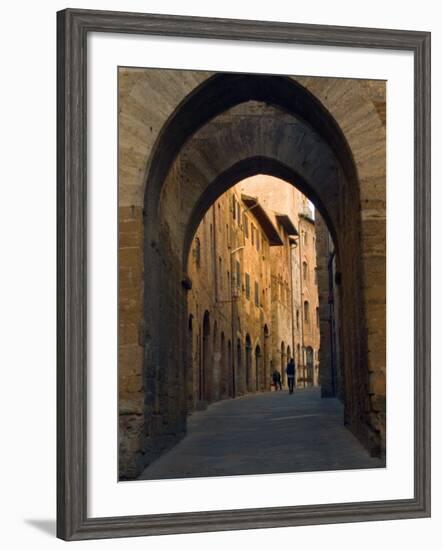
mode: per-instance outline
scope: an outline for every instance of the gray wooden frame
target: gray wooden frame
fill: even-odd
[[[430,32],[423,32],[283,23],[68,9],[57,13],[57,83],[58,87],[57,118],[58,129],[57,144],[57,236],[58,240],[57,285],[58,312],[57,355],[58,370],[57,395],[57,536],[66,540],[72,540],[290,526],[423,517],[430,516]],[[415,282],[415,346],[414,369],[415,386],[414,499],[280,507],[217,511],[94,518],[87,518],[86,376],[87,326],[86,222],[87,188],[86,158],[87,36],[91,31],[170,36],[371,48],[412,51],[414,55],[415,172],[414,176],[415,208],[414,278]]]

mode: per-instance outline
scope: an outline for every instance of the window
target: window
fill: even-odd
[[[243,215],[243,228],[246,239],[247,238],[249,237],[249,231],[248,218],[244,213]]]
[[[193,252],[195,261],[197,267],[200,267],[201,257],[201,246],[200,239],[197,237],[196,236],[194,250]]]
[[[309,309],[309,303],[310,302],[306,301],[304,303],[304,320],[308,325],[309,321],[309,316],[310,318]]]
[[[253,223],[251,225],[251,242],[253,246],[255,243],[255,227]]]
[[[308,266],[307,262],[304,261],[302,265],[303,277],[304,281],[307,281],[308,279]]]
[[[235,221],[236,217],[236,207],[237,202],[235,197],[233,194],[232,199],[232,212],[233,218]]]
[[[308,243],[308,234],[306,230],[304,233],[304,245],[307,245]]]
[[[260,249],[260,235],[259,231],[257,231],[256,236],[256,248],[258,252]]]
[[[250,277],[249,273],[245,273],[245,288],[246,298],[249,299],[250,299]]]
[[[259,285],[257,281],[255,281],[255,297],[254,295],[255,300],[255,304],[258,308],[259,304]]]
[[[296,326],[299,330],[299,310],[296,310]]]
[[[237,202],[237,222],[239,226],[241,223],[241,208],[239,202]]]

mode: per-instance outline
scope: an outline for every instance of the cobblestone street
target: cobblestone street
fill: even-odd
[[[321,399],[319,388],[297,390],[290,396],[287,391],[249,395],[240,398],[224,400],[210,405],[207,410],[193,413],[188,419],[188,433],[180,443],[145,469],[138,479],[154,479],[190,477],[274,473],[384,467],[381,459],[371,457],[351,433],[344,427],[342,405],[336,398]]]

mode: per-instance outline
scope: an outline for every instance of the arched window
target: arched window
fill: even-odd
[[[300,325],[299,320],[299,311],[297,308],[296,313],[296,328],[300,329],[299,328]]]
[[[304,281],[307,281],[308,279],[308,265],[306,261],[303,261],[302,268],[303,273],[303,277]]]
[[[195,262],[197,267],[200,267],[201,257],[201,246],[200,239],[197,237],[196,236],[194,243],[194,252],[193,250]]]
[[[245,273],[245,291],[246,297],[249,301],[250,299],[250,275],[249,273]]]
[[[304,303],[304,321],[307,323],[309,323],[310,314],[309,311],[309,303],[310,302],[306,301]]]
[[[222,290],[223,284],[223,276],[222,263],[222,259],[220,256],[218,260],[219,266],[218,270],[219,276],[219,283]]]

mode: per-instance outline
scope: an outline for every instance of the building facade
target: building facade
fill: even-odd
[[[194,236],[188,260],[188,328],[187,363],[188,405],[190,410],[205,406],[210,402],[251,392],[271,390],[271,373],[276,369],[280,372],[283,385],[286,386],[285,364],[293,357],[297,366],[296,387],[318,384],[318,351],[319,347],[318,292],[316,278],[315,221],[306,197],[290,184],[269,176],[258,175],[241,181],[220,196],[205,214]]]

